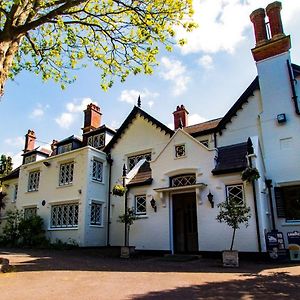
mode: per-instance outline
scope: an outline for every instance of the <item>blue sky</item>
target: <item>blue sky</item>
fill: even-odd
[[[101,108],[103,115],[102,123],[117,129],[135,104],[140,93],[142,100],[142,108],[165,124],[171,125],[173,121],[172,113],[178,105],[184,104],[189,112],[189,125],[218,117],[223,116],[246,88],[256,75],[256,67],[251,54],[251,49],[255,45],[253,30],[249,15],[255,8],[264,7],[272,1],[258,0],[194,0],[195,20],[200,27],[188,35],[178,30],[178,38],[183,36],[188,39],[188,44],[182,48],[175,48],[172,53],[161,52],[158,58],[160,64],[155,70],[154,75],[150,76],[141,75],[129,77],[125,83],[115,82],[114,86],[107,92],[103,92],[100,87],[100,79],[96,68],[90,67],[77,72],[77,81],[62,91],[59,86],[50,81],[45,83],[38,76],[25,72],[17,76],[14,81],[6,83],[5,94],[0,103],[1,130],[0,135],[0,154],[4,153],[15,157],[15,167],[17,167],[19,154],[24,147],[24,136],[29,128],[36,132],[38,145],[49,143],[54,139],[60,140],[73,134],[80,135],[83,122],[83,109],[92,101],[97,103]],[[285,34],[291,34],[292,44],[291,56],[294,63],[300,64],[300,1],[292,0],[282,0],[282,16]]]

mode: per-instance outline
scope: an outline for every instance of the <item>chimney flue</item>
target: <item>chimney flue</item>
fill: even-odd
[[[188,114],[189,114],[187,110],[185,109],[184,105],[180,105],[182,106],[177,106],[176,111],[173,112],[174,118],[174,128],[175,130],[179,128],[186,127],[188,124]]]
[[[83,133],[86,133],[99,127],[100,127],[101,121],[101,117],[102,115],[98,106],[92,103],[90,103],[84,111],[84,122]]]
[[[261,8],[259,8],[251,13],[250,18],[250,19],[254,26],[254,30],[256,42],[256,46],[258,46],[266,42],[267,40],[267,34],[265,20],[265,10]]]
[[[284,36],[283,28],[282,23],[280,11],[281,11],[282,6],[280,2],[276,1],[277,2],[270,3],[266,8],[266,13],[269,19],[270,28],[272,37],[272,39]]]
[[[26,135],[25,136],[25,144],[24,153],[31,151],[35,148],[35,144],[36,136],[34,131],[29,129]]]

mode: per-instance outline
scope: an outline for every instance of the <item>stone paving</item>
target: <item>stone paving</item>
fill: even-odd
[[[223,268],[219,259],[206,259],[202,258],[190,261],[175,261],[161,257],[139,256],[129,259],[121,259],[113,255],[113,249],[104,251],[98,249],[52,250],[30,250],[0,249],[0,257],[9,259],[10,263],[13,267],[13,272],[7,273],[0,273],[0,300],[49,299],[92,299],[187,299],[227,299],[300,299],[300,265],[288,263],[275,264],[270,262],[240,260],[240,268],[234,269]]]

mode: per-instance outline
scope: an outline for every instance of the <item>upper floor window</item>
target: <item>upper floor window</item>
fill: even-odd
[[[13,198],[12,202],[16,202],[17,198],[18,189],[18,185],[17,183],[14,187],[14,191]]]
[[[39,184],[40,172],[41,171],[33,171],[35,172],[31,172],[29,173],[28,184],[28,189],[29,193],[31,191],[38,191]]]
[[[103,180],[103,163],[95,159],[93,160],[92,173],[92,178],[97,181],[102,182]]]
[[[106,134],[103,133],[94,135],[88,137],[87,143],[88,145],[93,147],[96,148],[100,148],[105,146],[105,135]]]
[[[95,225],[102,226],[103,221],[102,218],[103,205],[102,203],[92,202],[91,205],[91,210],[90,225]]]
[[[30,155],[26,157],[25,156],[24,163],[24,164],[28,164],[29,163],[37,161],[36,160],[36,154],[31,154],[33,155]]]
[[[56,153],[60,154],[71,151],[72,149],[72,143],[69,143],[64,145],[58,146],[58,152]]]
[[[176,158],[185,157],[186,155],[186,151],[184,143],[183,145],[176,145],[175,148],[175,156]]]
[[[60,166],[59,183],[60,186],[65,185],[71,184],[73,181],[74,161],[69,163],[61,164]]]
[[[235,204],[242,205],[244,202],[244,192],[243,185],[241,184],[237,184],[235,185],[226,185],[226,197],[228,200],[228,198],[233,200],[237,203]]]
[[[146,213],[146,195],[138,195],[136,196],[135,197],[135,214],[138,215],[145,215]]]
[[[142,154],[141,154],[128,157],[128,165],[129,171],[133,169],[133,168],[140,160],[145,159],[148,161],[151,161],[151,152],[146,153]]]
[[[37,215],[37,207],[27,207],[29,208],[24,208],[24,219],[28,219],[32,217]]]
[[[78,215],[79,207],[77,203],[71,203],[73,204],[69,204],[53,205],[51,208],[51,228],[68,228],[77,227],[78,225]]]
[[[187,174],[185,175],[181,175],[172,177],[170,182],[170,186],[172,187],[176,187],[192,185],[196,184],[196,178],[195,174]]]

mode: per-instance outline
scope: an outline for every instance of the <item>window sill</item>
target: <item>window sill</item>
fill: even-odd
[[[95,225],[89,224],[89,227],[96,228],[104,228],[104,226],[102,225]]]
[[[104,182],[102,181],[97,180],[93,179],[90,179],[92,180],[90,181],[95,183],[104,185]]]
[[[49,226],[48,231],[57,231],[72,230],[78,230],[78,227],[70,227],[56,228],[52,228],[50,227]]]
[[[24,192],[26,193],[30,193],[37,192],[40,190],[33,190],[29,191]]]
[[[68,187],[73,186],[73,183],[69,183],[71,184],[60,185],[56,187],[58,189]]]
[[[148,217],[148,215],[137,215],[135,216],[139,219],[147,219]]]
[[[286,221],[281,224],[283,226],[300,226],[300,220],[298,221],[294,220],[296,221]]]

